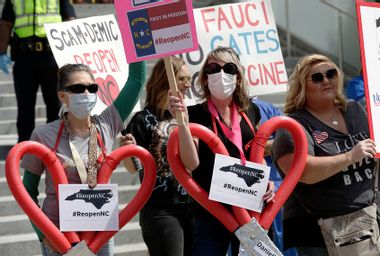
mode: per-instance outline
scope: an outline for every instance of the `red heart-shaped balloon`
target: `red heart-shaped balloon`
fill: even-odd
[[[115,150],[109,155],[106,158],[98,172],[98,184],[104,184],[108,183],[112,173],[123,159],[133,156],[139,159],[144,169],[144,177],[139,189],[133,198],[119,213],[119,229],[126,225],[141,209],[145,204],[153,191],[156,179],[156,168],[154,160],[151,154],[145,149],[139,146],[131,145],[126,145]],[[81,232],[85,234],[80,237],[85,240],[91,250],[95,253],[114,235],[118,232],[116,231],[101,231],[97,232]]]
[[[250,152],[250,161],[258,163],[262,163],[263,162],[265,147],[267,141],[273,132],[274,132],[278,129],[283,128],[287,129],[291,134],[295,145],[293,160],[289,171],[276,193],[273,201],[266,205],[261,214],[253,211],[248,211],[245,209],[239,207],[233,206],[234,213],[238,220],[240,225],[244,225],[250,221],[252,217],[256,218],[264,229],[268,230],[277,214],[294,189],[302,174],[306,163],[308,148],[306,136],[302,127],[298,122],[291,118],[282,116],[274,117],[265,122],[259,129],[256,134]]]
[[[29,153],[34,154],[42,160],[52,176],[56,191],[58,191],[58,184],[68,184],[67,178],[61,163],[54,152],[44,145],[37,142],[30,141],[26,141],[15,145],[10,151],[7,157],[5,166],[6,172],[6,178],[10,189],[13,195],[20,206],[32,221],[45,235],[57,250],[62,254],[66,252],[71,248],[71,244],[79,242],[81,240],[85,240],[91,250],[96,253],[117,231],[80,232],[80,237],[74,232],[65,232],[63,235],[58,229],[46,216],[30,197],[23,184],[20,177],[19,163],[23,155]],[[128,145],[119,148],[112,152],[104,161],[98,172],[98,183],[103,184],[108,182],[113,171],[118,165],[122,159],[132,156],[139,158],[144,168],[144,179],[138,191],[135,196],[131,201],[119,214],[119,224],[120,230],[141,209],[148,199],[154,188],[156,176],[156,171],[154,159],[148,151],[141,147],[132,145]]]
[[[194,180],[187,171],[180,160],[179,151],[178,132],[178,128],[175,128],[170,135],[167,146],[167,155],[168,161],[175,176],[178,181],[195,200],[205,208],[219,220],[230,232],[234,232],[239,226],[239,224],[231,212],[226,209],[223,205],[218,202],[209,200],[208,197],[208,193],[201,187]],[[225,155],[229,155],[229,154],[223,143],[217,135],[207,128],[198,124],[190,123],[189,125],[192,135],[198,138],[207,144],[213,153],[217,153]]]
[[[263,163],[265,145],[270,135],[278,128],[285,128],[290,131],[295,141],[295,157],[290,170],[279,189],[277,190],[275,198],[276,203],[271,203],[267,205],[261,214],[238,207],[233,206],[233,215],[224,207],[219,203],[208,199],[208,193],[201,188],[192,178],[186,170],[181,161],[179,156],[178,129],[173,131],[169,138],[167,149],[168,160],[173,172],[177,179],[193,198],[218,219],[230,232],[234,232],[238,227],[247,223],[254,217],[258,219],[263,228],[268,229],[276,215],[293,190],[299,179],[302,174],[306,162],[307,148],[307,141],[302,126],[292,119],[287,117],[277,117],[269,120],[263,125],[260,128],[256,134],[250,153],[250,160],[259,163]],[[192,135],[204,141],[214,153],[218,153],[228,155],[227,150],[217,135],[202,125],[194,124],[189,124]]]
[[[61,253],[67,252],[71,247],[71,243],[79,242],[79,237],[73,232],[67,232],[69,233],[68,237],[61,233],[59,230],[42,211],[36,204],[29,195],[22,182],[20,175],[20,169],[19,164],[23,155],[28,153],[33,154],[40,158],[47,168],[47,169],[52,176],[56,191],[58,195],[58,184],[67,184],[68,182],[65,172],[59,160],[54,152],[46,146],[36,142],[29,141],[25,141],[15,145],[8,153],[5,164],[5,171],[7,182],[11,192],[18,203],[31,220],[45,235],[57,250]]]

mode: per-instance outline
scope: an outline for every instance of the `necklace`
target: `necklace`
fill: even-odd
[[[339,123],[338,122],[335,118],[335,114],[336,108],[334,104],[334,109],[332,117],[331,122],[333,125],[338,126]]]

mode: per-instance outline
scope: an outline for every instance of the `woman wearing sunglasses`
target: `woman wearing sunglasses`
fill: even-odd
[[[145,62],[130,64],[128,80],[114,102],[99,115],[90,114],[96,103],[98,87],[89,67],[82,64],[68,64],[60,68],[58,75],[59,87],[58,96],[62,103],[61,119],[41,126],[34,130],[31,139],[45,145],[55,151],[66,172],[69,184],[87,183],[90,187],[96,187],[97,170],[105,156],[111,152],[113,143],[117,135],[123,129],[123,123],[131,112],[139,97],[145,80]],[[32,199],[37,203],[38,187],[41,176],[46,168],[35,155],[26,155],[23,159],[21,165],[25,170],[23,182]],[[45,191],[47,195],[43,203],[42,210],[55,225],[59,227],[58,202],[51,174],[47,171],[45,182],[46,187]],[[41,243],[42,255],[60,255],[41,231],[34,227]],[[113,238],[96,254],[104,256],[113,255]]]
[[[238,56],[232,48],[224,47],[219,47],[208,54],[205,62],[200,71],[198,81],[203,91],[204,102],[188,108],[188,116],[186,115],[187,109],[184,103],[182,95],[179,91],[179,97],[170,96],[169,103],[170,110],[173,115],[176,110],[184,112],[187,120],[183,126],[179,126],[179,139],[181,160],[186,168],[192,172],[192,176],[203,189],[209,193],[213,169],[215,155],[204,142],[196,140],[193,142],[187,122],[197,123],[207,127],[219,136],[229,152],[230,156],[244,160],[248,158],[250,145],[255,135],[257,125],[260,119],[260,113],[259,108],[247,98],[246,82],[243,75],[243,69]],[[199,205],[194,209],[195,219],[195,225],[193,247],[193,256],[225,256],[231,243],[232,255],[238,255],[239,242],[235,235],[231,233],[213,216]],[[264,200],[268,202],[272,200],[274,195],[274,184],[270,181]]]
[[[284,244],[286,248],[296,247],[300,256],[307,255],[328,255],[327,248],[346,248],[346,255],[374,255],[366,253],[364,249],[358,254],[352,246],[359,246],[361,240],[369,241],[365,235],[358,238],[353,236],[352,242],[344,240],[349,236],[334,237],[332,233],[338,233],[335,228],[340,227],[344,230],[349,230],[352,236],[355,232],[346,225],[353,222],[348,216],[345,223],[332,224],[339,220],[335,217],[359,211],[371,205],[374,201],[374,166],[375,144],[369,137],[368,121],[364,110],[355,102],[346,100],[342,93],[343,85],[343,74],[334,62],[322,55],[315,54],[304,57],[299,61],[290,77],[285,107],[285,113],[296,120],[304,127],[308,143],[308,152],[306,166],[299,182],[284,208]],[[272,149],[273,158],[284,176],[288,173],[293,158],[294,144],[288,132],[281,130],[277,133]],[[368,234],[377,229],[376,217],[374,227],[370,227]],[[330,230],[326,231],[326,221],[331,221]],[[361,224],[356,227],[366,227]]]
[[[154,157],[157,168],[157,176],[154,190],[148,201],[144,206],[140,212],[140,222],[143,238],[148,248],[149,256],[191,256],[193,220],[191,211],[192,199],[174,177],[167,160],[166,149],[168,138],[173,128],[177,126],[176,120],[172,117],[167,108],[169,83],[165,68],[164,59],[159,59],[153,68],[152,73],[147,83],[146,90],[147,94],[144,109],[133,116],[126,129],[125,134],[121,139],[120,145],[133,144],[137,144],[147,149]],[[191,87],[191,78],[189,70],[183,59],[172,56],[172,66],[179,90],[184,94]],[[142,181],[144,172],[138,160],[131,158],[124,161],[125,167],[132,172],[139,171],[139,176]]]

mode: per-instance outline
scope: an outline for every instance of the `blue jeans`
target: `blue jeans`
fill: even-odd
[[[113,254],[114,242],[114,238],[112,238],[98,251],[97,256],[112,256]],[[42,256],[61,256],[61,254],[55,251],[51,251],[48,247],[43,244],[45,243],[40,242],[41,252],[42,252]]]
[[[320,247],[298,247],[296,248],[299,256],[328,256],[328,253],[326,248]]]
[[[206,212],[204,216],[197,215],[195,219],[194,237],[193,244],[193,256],[225,256],[227,253],[229,245],[231,244],[231,253],[230,255],[234,256],[238,255],[238,251],[240,243],[236,236],[228,231],[217,219],[211,216]]]

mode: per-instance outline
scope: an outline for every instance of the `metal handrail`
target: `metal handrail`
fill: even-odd
[[[338,13],[338,40],[337,44],[338,54],[338,59],[339,63],[338,64],[341,69],[343,68],[343,22],[342,20],[343,14],[348,17],[349,17],[354,20],[356,20],[356,16],[330,3],[325,0],[320,0],[320,2],[324,4],[337,11]],[[291,58],[291,34],[290,30],[289,13],[289,0],[286,0],[285,7],[286,30],[287,50],[287,56]]]
[[[356,20],[356,16],[353,15],[328,2],[325,0],[320,0],[321,2],[330,7],[334,9],[338,12],[338,43],[337,41],[338,57],[339,64],[340,69],[343,69],[343,44],[343,23],[342,18],[343,18],[342,14],[344,14],[348,17],[353,18],[351,19]]]
[[[355,20],[356,20],[356,16],[352,15],[351,13],[347,12],[344,10],[343,10],[336,6],[330,3],[325,0],[319,0],[323,3],[331,7],[339,12],[344,14],[349,17]]]

